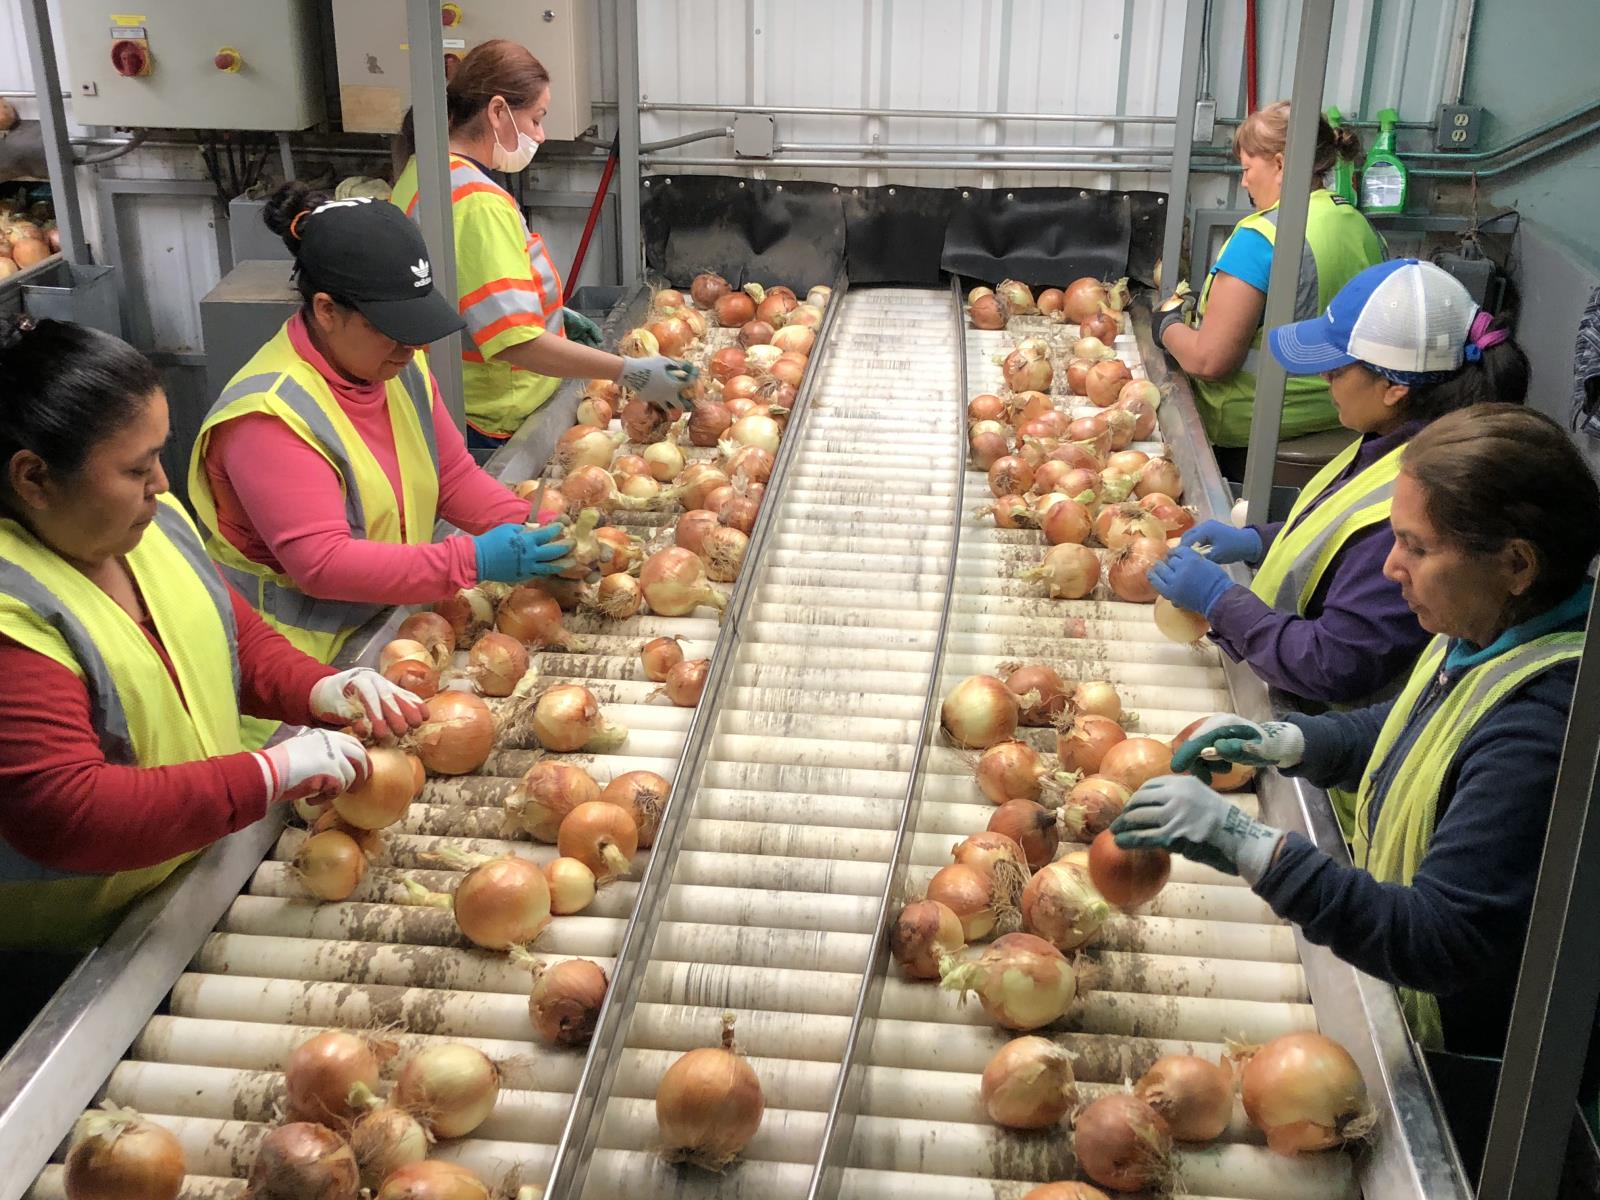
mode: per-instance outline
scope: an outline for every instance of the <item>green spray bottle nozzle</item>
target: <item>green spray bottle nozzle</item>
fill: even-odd
[[[1356,203],[1357,197],[1354,179],[1354,163],[1340,154],[1336,159],[1332,172],[1331,190],[1335,196],[1352,205]],[[1325,117],[1330,127],[1336,131],[1342,127],[1342,112],[1335,106],[1330,106],[1325,113]]]

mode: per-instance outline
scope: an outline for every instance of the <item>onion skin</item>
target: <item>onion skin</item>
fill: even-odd
[[[1220,1137],[1229,1125],[1233,1110],[1234,1079],[1228,1069],[1193,1055],[1171,1055],[1157,1059],[1135,1084],[1134,1093],[1166,1120],[1176,1140],[1187,1142],[1208,1142]]]
[[[1247,1117],[1266,1135],[1269,1148],[1280,1154],[1289,1155],[1329,1149],[1367,1135],[1376,1121],[1358,1065],[1340,1044],[1322,1035],[1308,1032],[1284,1035],[1252,1052],[1239,1073],[1241,1096]]]
[[[1140,1098],[1126,1092],[1103,1097],[1086,1106],[1074,1119],[1074,1149],[1080,1169],[1094,1181],[1122,1192],[1161,1186],[1170,1175],[1171,1135],[1165,1120]]]
[[[497,631],[490,631],[481,636],[469,652],[469,664],[474,670],[474,679],[479,691],[487,696],[500,697],[509,696],[528,669],[528,652],[526,646],[516,639]]]
[[[252,1200],[355,1200],[359,1186],[359,1168],[353,1153],[341,1135],[320,1125],[296,1121],[273,1129],[260,1143],[249,1178],[248,1194]]]
[[[947,905],[935,900],[921,900],[905,905],[890,928],[890,951],[908,978],[922,980],[938,979],[941,960],[959,953],[965,946],[961,921]]]
[[[725,1016],[721,1047],[691,1050],[675,1061],[664,1074],[656,1092],[656,1113],[663,1157],[669,1162],[687,1162],[712,1170],[721,1170],[741,1152],[760,1128],[765,1106],[760,1080],[746,1061],[734,1052],[732,1037],[732,1014]]]
[[[1096,888],[1111,903],[1123,908],[1133,908],[1149,902],[1164,888],[1170,875],[1171,855],[1165,849],[1125,850],[1116,845],[1114,836],[1108,828],[1096,836],[1089,849],[1089,873]]]
[[[1034,1035],[1011,1040],[992,1056],[982,1075],[980,1086],[980,1098],[990,1119],[1005,1129],[1041,1129],[1055,1126],[1078,1101],[1069,1054],[1046,1038]]]
[[[183,1150],[177,1138],[165,1128],[143,1119],[129,1109],[112,1112],[90,1112],[80,1119],[66,1162],[65,1189],[69,1200],[176,1200],[180,1193],[186,1168]]]
[[[288,1120],[323,1124],[333,1129],[345,1128],[358,1114],[360,1108],[350,1102],[350,1093],[355,1084],[364,1084],[367,1089],[377,1089],[380,1065],[366,1041],[350,1033],[334,1030],[315,1035],[295,1048],[284,1065]]]
[[[605,998],[609,982],[604,970],[594,963],[584,959],[572,959],[538,970],[529,999],[530,1018],[535,1030],[543,1041],[552,1046],[585,1046],[592,1036],[600,1007]]]

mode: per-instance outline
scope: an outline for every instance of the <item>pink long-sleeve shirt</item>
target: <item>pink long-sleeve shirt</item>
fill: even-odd
[[[431,603],[477,581],[475,545],[472,537],[456,535],[431,544],[391,544],[354,537],[347,521],[339,476],[326,459],[275,416],[255,412],[226,422],[212,431],[205,464],[215,499],[220,533],[246,557],[290,576],[304,593],[315,598],[382,604]],[[429,376],[435,393],[434,430],[440,458],[438,516],[471,533],[529,520],[529,505],[478,467],[437,395],[437,383]],[[340,406],[386,475],[403,510],[401,476],[383,383],[353,383],[334,369],[312,343],[300,313],[288,323],[292,346],[327,382]]]

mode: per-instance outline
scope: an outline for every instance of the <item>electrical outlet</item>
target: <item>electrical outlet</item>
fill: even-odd
[[[1214,137],[1217,111],[1216,101],[1210,97],[1197,100],[1195,107],[1195,119],[1193,140],[1197,143],[1210,143]]]
[[[1477,147],[1483,119],[1484,111],[1480,105],[1441,105],[1436,132],[1436,149],[1443,151],[1470,151]]]

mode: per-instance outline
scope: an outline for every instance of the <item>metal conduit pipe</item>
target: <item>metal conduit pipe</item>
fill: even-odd
[[[771,115],[962,119],[989,121],[1032,121],[1062,123],[1089,123],[1131,125],[1173,125],[1174,117],[1139,114],[1097,115],[1050,113],[992,113],[977,111],[942,109],[901,109],[846,107],[746,105],[646,101],[639,104],[640,112],[693,112]]]
[[[1170,159],[1153,160],[1143,163],[1100,161],[1021,161],[986,159],[964,160],[948,159],[898,160],[892,163],[865,162],[847,158],[789,158],[753,159],[729,157],[664,157],[648,155],[641,157],[641,165],[658,168],[693,167],[876,169],[891,165],[902,169],[968,171],[1021,171],[1149,174],[1167,171],[1170,167]]]
[[[1128,146],[1062,145],[1017,146],[947,143],[913,144],[820,143],[778,142],[775,149],[780,153],[811,154],[855,153],[871,155],[974,154],[984,153],[997,156],[1033,154],[1053,155],[1099,155],[1107,157],[1129,157],[1171,152],[1166,146]]]
[[[732,127],[710,128],[657,141],[642,144],[640,149],[646,153],[695,143],[712,139],[733,136]]]

